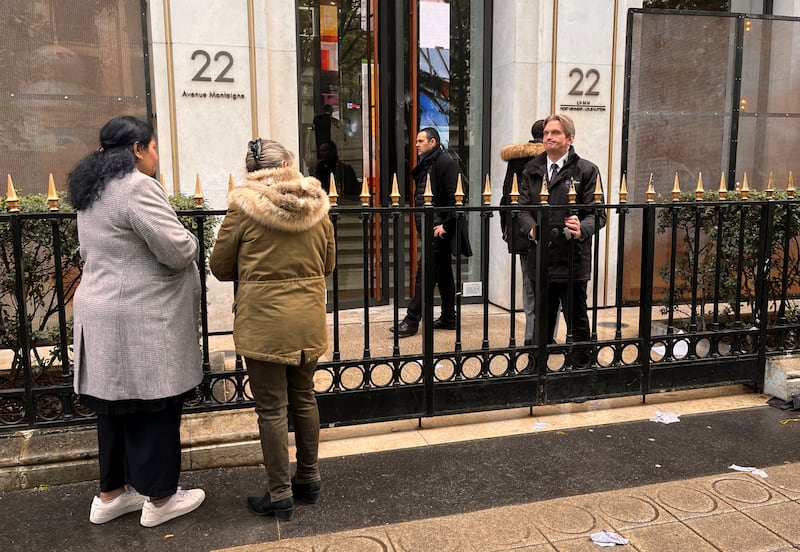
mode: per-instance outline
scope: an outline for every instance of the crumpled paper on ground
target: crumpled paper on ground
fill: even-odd
[[[650,421],[666,424],[680,422],[679,415],[678,414],[656,410],[656,416],[650,419]]]
[[[547,428],[551,427],[551,424],[537,420],[534,425],[533,428],[534,431],[538,431],[547,429]]]
[[[598,532],[589,535],[592,542],[600,546],[605,547],[620,545],[625,545],[629,543],[629,540],[616,533],[606,530]]]
[[[760,477],[764,478],[768,477],[767,473],[763,470],[753,467],[744,467],[736,465],[737,464],[733,464],[728,468],[738,471],[743,472],[747,472]]]

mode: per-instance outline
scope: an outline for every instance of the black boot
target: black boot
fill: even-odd
[[[321,488],[321,481],[316,481],[308,483],[296,483],[294,476],[292,479],[292,490],[294,498],[296,501],[307,504],[315,504],[319,499]]]
[[[293,518],[295,507],[294,500],[291,496],[276,502],[272,502],[268,491],[264,497],[247,497],[247,503],[250,509],[258,515],[275,517],[279,520],[285,521],[289,521]]]

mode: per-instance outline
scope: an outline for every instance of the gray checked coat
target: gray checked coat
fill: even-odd
[[[168,202],[165,192],[157,181],[135,170],[121,178],[110,180],[98,200],[77,214],[80,249],[84,264],[81,281],[74,297],[74,388],[77,393],[111,401],[131,399],[151,400],[179,395],[199,384],[202,376],[198,336],[198,316],[200,285],[197,264],[198,241],[180,222]]]

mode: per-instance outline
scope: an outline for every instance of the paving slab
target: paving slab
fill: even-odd
[[[525,434],[322,458],[323,496],[316,506],[299,506],[294,521],[284,523],[250,514],[243,505],[247,496],[263,493],[265,479],[262,467],[230,467],[184,472],[181,483],[185,487],[203,486],[207,500],[196,512],[152,529],[141,528],[134,513],[99,527],[88,523],[88,510],[96,481],[0,493],[3,528],[0,532],[0,551],[41,551],[145,550],[202,551],[210,550],[319,552],[373,550],[396,552],[457,550],[487,552],[513,550],[597,550],[588,535],[599,530],[617,530],[632,542],[615,550],[660,550],[711,550],[742,552],[791,549],[797,538],[794,520],[800,485],[800,423],[787,423],[795,414],[765,406],[720,412],[683,415],[679,423],[666,425],[644,420]],[[765,468],[768,479],[727,469],[732,464]]]

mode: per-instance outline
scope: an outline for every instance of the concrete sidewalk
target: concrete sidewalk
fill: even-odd
[[[142,528],[135,513],[98,527],[88,523],[89,503],[97,485],[95,481],[0,493],[3,522],[0,550],[82,551],[105,550],[359,551],[494,551],[597,550],[588,535],[601,530],[614,531],[631,541],[621,550],[674,551],[721,550],[735,552],[789,550],[800,545],[800,449],[795,445],[800,432],[800,415],[764,406],[767,396],[752,394],[725,395],[730,389],[651,396],[644,405],[629,398],[534,409],[533,416],[527,409],[422,420],[422,426],[406,421],[323,431],[322,453],[323,497],[316,506],[299,506],[293,522],[284,523],[250,514],[244,506],[246,496],[263,493],[265,479],[262,467],[217,468],[184,472],[181,485],[204,487],[208,498],[198,511],[153,529]],[[659,410],[680,414],[681,422],[667,425],[649,421]],[[767,478],[728,469],[731,464],[764,468]]]

